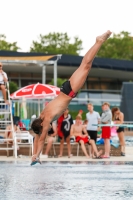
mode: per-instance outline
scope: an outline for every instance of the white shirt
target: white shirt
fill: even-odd
[[[0,74],[0,84],[4,84],[3,77],[1,73]],[[7,79],[7,74],[5,72],[1,72],[3,73],[5,78]]]
[[[86,119],[88,120],[87,129],[88,130],[92,130],[96,131],[97,130],[97,126],[93,126],[92,124],[98,124],[98,120],[100,120],[100,116],[98,112],[94,111],[92,113],[88,112],[86,115]]]

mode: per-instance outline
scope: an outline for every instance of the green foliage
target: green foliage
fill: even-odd
[[[65,79],[57,78],[57,86],[59,87],[63,86],[61,85],[67,80]],[[52,79],[51,82],[50,82],[47,84],[54,85],[54,79]]]
[[[71,40],[70,37],[68,37],[67,33],[58,33],[53,32],[55,33],[49,33],[48,35],[44,35],[44,36],[40,34],[39,39],[39,41],[33,41],[31,46],[30,49],[31,52],[39,52],[49,54],[66,54],[75,55],[79,55],[79,54],[82,49],[82,42],[78,37],[74,37],[74,42],[72,43],[69,41]]]
[[[9,82],[9,86],[10,94],[11,94],[17,90],[18,90],[18,87],[16,83],[12,81]]]
[[[118,34],[113,34],[113,37],[109,38],[102,46],[100,50],[97,55],[99,57],[111,58],[118,59],[133,60],[133,37],[131,37],[129,32],[125,32],[123,31]]]
[[[0,50],[12,51],[16,51],[20,49],[17,45],[17,42],[10,43],[6,41],[6,36],[4,34],[0,34]]]

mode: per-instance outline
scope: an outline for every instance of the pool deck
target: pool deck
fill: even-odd
[[[43,154],[41,157],[41,161],[46,161],[51,162],[49,161],[54,162],[52,161],[58,162],[62,161],[71,162],[77,162],[92,161],[92,162],[96,161],[100,162],[98,161],[104,161],[125,162],[133,161],[133,147],[126,146],[126,156],[114,157],[112,156],[108,159],[93,159],[91,158],[89,159],[84,156],[74,156],[70,158],[69,158],[66,156],[57,158],[51,157],[53,158],[43,158]],[[21,156],[20,158],[16,158],[12,156],[9,157],[5,156],[0,156],[0,161],[29,161],[29,162],[31,161],[31,157],[29,156]]]

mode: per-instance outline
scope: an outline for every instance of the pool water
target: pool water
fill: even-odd
[[[115,199],[120,200],[133,200],[133,162],[101,162],[103,161],[97,162],[43,162],[42,165],[38,164],[31,167],[29,162],[23,162],[18,161],[14,162],[0,162],[0,200],[43,200],[83,200],[111,200]]]
[[[125,136],[125,140],[126,146],[133,146],[133,137],[131,136]]]
[[[133,146],[133,136],[125,136],[125,140],[126,146]],[[113,139],[112,137],[112,142],[118,144],[119,144],[119,138],[118,137],[114,137]]]

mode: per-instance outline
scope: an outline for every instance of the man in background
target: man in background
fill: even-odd
[[[88,106],[88,111],[89,111],[86,115],[86,119],[88,120],[87,129],[88,135],[91,137],[89,138],[95,141],[96,144],[97,138],[97,126],[96,126],[99,122],[100,120],[100,116],[98,112],[94,111],[94,108],[92,103],[89,103]],[[92,156],[94,156],[94,152],[92,148]],[[94,125],[95,124],[95,127]]]

